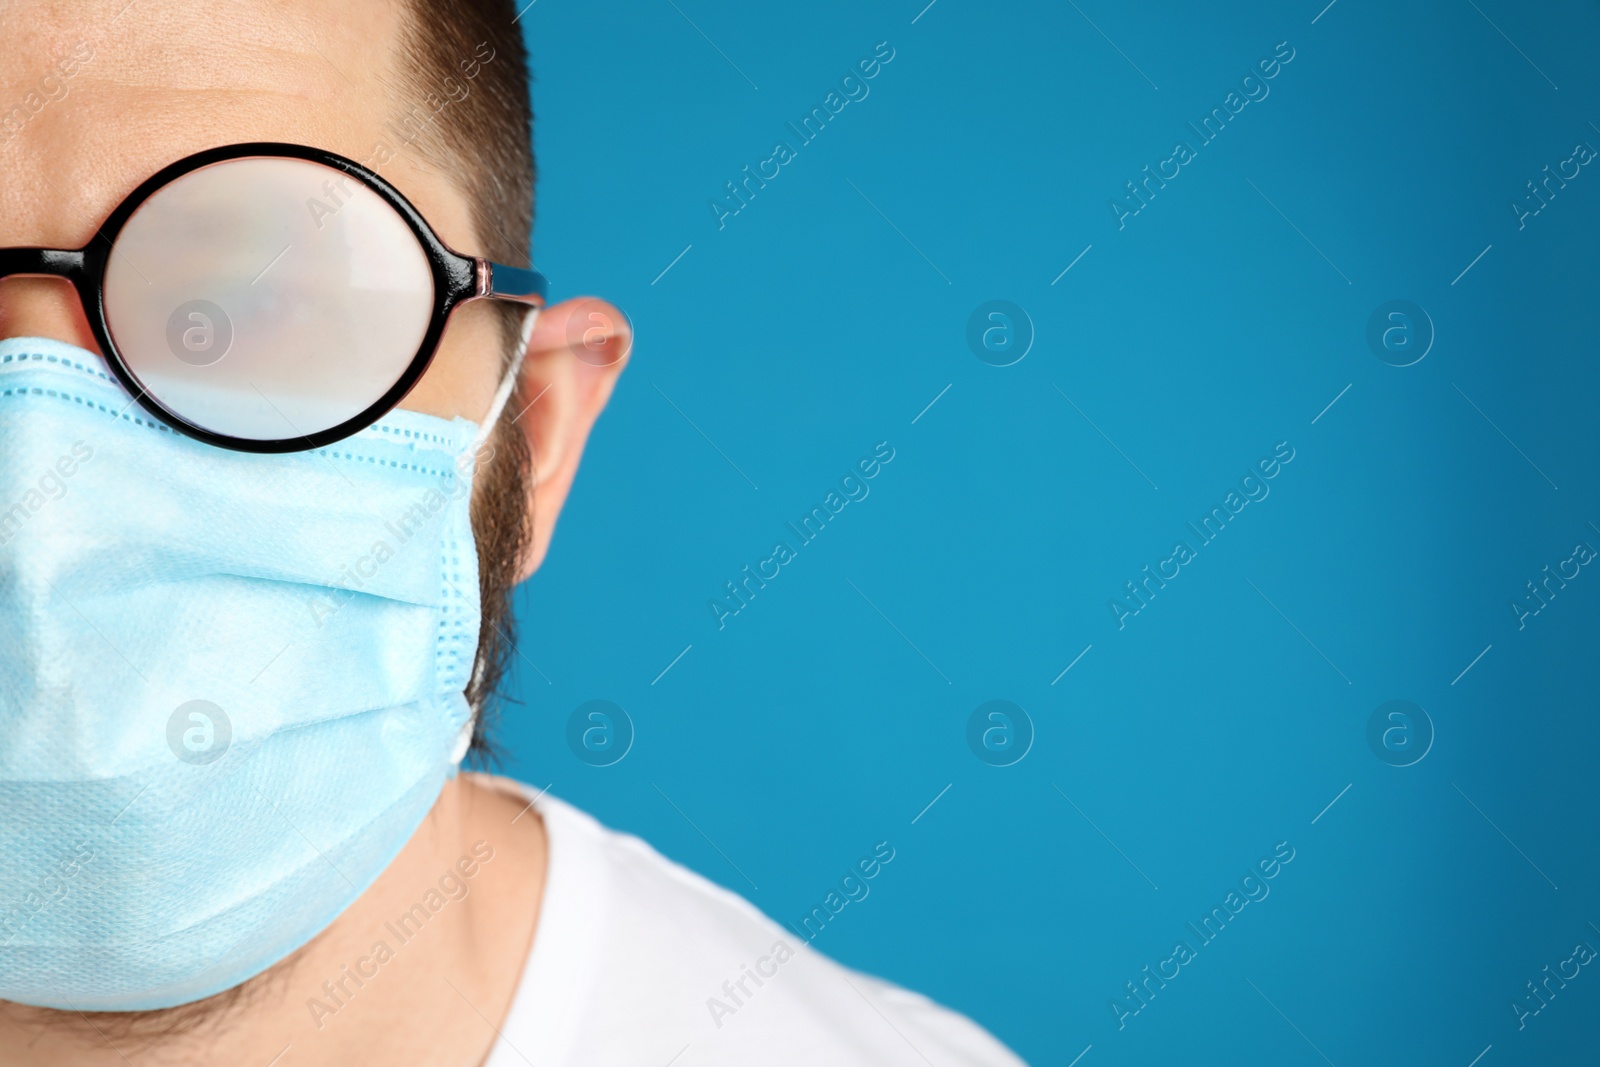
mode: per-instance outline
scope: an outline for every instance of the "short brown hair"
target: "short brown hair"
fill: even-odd
[[[401,122],[424,158],[449,173],[469,202],[476,234],[487,258],[513,266],[529,265],[536,171],[532,146],[532,115],[526,50],[511,0],[412,0],[405,10],[400,37],[400,58],[408,73],[405,84],[391,87],[408,119]],[[516,306],[497,302],[496,308],[516,317]]]
[[[424,159],[448,173],[469,202],[475,233],[486,258],[513,266],[529,265],[536,171],[532,143],[532,116],[527,56],[515,10],[509,0],[410,0],[401,33],[401,61],[407,72],[404,85],[394,87],[406,140]],[[527,504],[533,464],[525,438],[506,415],[491,440],[492,457],[480,466],[472,504],[472,523],[478,547],[482,617],[476,668],[466,694],[477,713],[470,758],[481,767],[498,761],[489,730],[497,713],[496,694],[516,642],[511,593],[532,526]],[[511,302],[493,302],[503,335],[504,365],[508,365],[520,336],[524,310]],[[507,413],[524,410],[514,391]]]

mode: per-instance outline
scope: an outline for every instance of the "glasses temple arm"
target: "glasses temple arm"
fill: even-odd
[[[472,299],[481,298],[509,300],[543,308],[546,303],[548,283],[544,275],[536,270],[513,267],[478,258],[474,260],[476,284]]]

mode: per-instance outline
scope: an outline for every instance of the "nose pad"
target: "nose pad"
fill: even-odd
[[[54,339],[97,353],[101,350],[88,320],[77,290],[66,278],[23,276],[0,279],[0,340],[18,337],[40,337]]]

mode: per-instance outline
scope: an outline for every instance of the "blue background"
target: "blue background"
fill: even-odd
[[[960,0],[774,5],[539,0],[522,17],[532,53],[540,179],[536,255],[561,297],[593,291],[627,309],[638,331],[632,363],[594,435],[547,564],[517,595],[523,643],[501,732],[514,775],[572,801],[792,923],[817,906],[858,858],[888,840],[897,857],[813,942],[818,949],[965,1011],[1035,1064],[1189,1062],[1512,1064],[1593,1061],[1600,1030],[1600,975],[1588,966],[1520,1029],[1512,1003],[1583,942],[1600,949],[1595,641],[1600,579],[1588,566],[1520,630],[1511,603],[1583,541],[1599,548],[1594,293],[1600,178],[1589,165],[1520,229],[1510,204],[1582,142],[1597,146],[1596,4],[1429,3],[981,4]],[[722,630],[708,605],[883,440],[896,458]],[[1143,1009],[1120,1020],[1109,1004],[1152,967],[1280,841],[1295,859]],[[1424,360],[1400,369],[1379,359],[1365,337],[1373,310],[1398,298],[1424,307],[1437,335]],[[1020,763],[991,767],[967,746],[968,717],[994,698],[1025,708],[1035,739]],[[588,766],[567,743],[568,717],[596,698],[625,708],[636,738],[614,766]],[[1419,763],[1393,767],[1367,742],[1368,717],[1390,699],[1423,707],[1436,737]],[[1032,348],[1006,368],[980,361],[966,339],[973,309],[999,298],[1024,309]],[[1268,487],[1203,548],[1189,529],[1282,441],[1295,451]],[[788,130],[883,40],[895,56],[810,145]],[[1282,42],[1295,54],[1209,145],[1189,130]],[[1108,203],[1182,138],[1197,156],[1121,229]],[[720,228],[709,202],[783,138],[798,156]],[[1109,603],[1183,539],[1197,556],[1121,629]]]

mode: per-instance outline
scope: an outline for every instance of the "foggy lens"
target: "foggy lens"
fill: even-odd
[[[322,164],[293,159],[250,158],[217,163],[186,174],[152,194],[129,218],[115,240],[104,282],[106,317],[116,348],[143,389],[173,412],[208,431],[253,440],[280,440],[311,435],[341,424],[373,405],[406,371],[426,335],[435,297],[432,275],[422,247],[402,217],[366,185]]]

